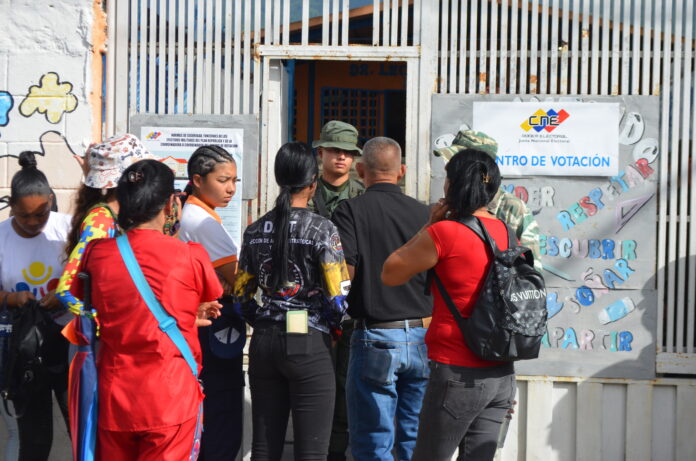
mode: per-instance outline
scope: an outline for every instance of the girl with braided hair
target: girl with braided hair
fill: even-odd
[[[215,209],[227,207],[235,193],[238,181],[236,161],[226,150],[216,145],[200,146],[190,158],[187,165],[189,184],[186,189],[187,197],[183,209],[178,236],[183,242],[199,242],[206,250],[225,291],[220,301],[223,306],[221,317],[214,319],[211,326],[199,329],[199,337],[203,354],[203,368],[201,376],[206,388],[204,429],[199,460],[211,461],[226,459],[234,459],[241,445],[243,418],[242,408],[244,383],[242,350],[246,339],[246,329],[240,313],[235,311],[230,297],[237,267],[237,245],[223,226],[221,219]]]

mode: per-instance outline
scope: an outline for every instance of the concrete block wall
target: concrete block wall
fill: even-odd
[[[59,211],[70,212],[73,195],[80,182],[81,170],[72,157],[72,151],[82,154],[85,148],[99,136],[100,121],[93,116],[100,113],[101,82],[94,78],[95,70],[101,68],[99,49],[104,43],[95,45],[95,27],[101,27],[96,19],[101,9],[102,0],[0,0],[0,197],[8,195],[12,176],[19,168],[17,155],[24,150],[43,152],[37,159],[39,167],[47,176],[57,195]],[[54,442],[50,461],[72,459],[68,434],[58,408],[54,406]],[[3,423],[0,419],[0,458],[4,452],[7,434]],[[0,221],[8,218],[9,210],[0,202]]]
[[[72,155],[72,151],[81,154],[94,138],[101,120],[94,120],[93,110],[101,90],[100,82],[93,83],[93,66],[101,66],[100,56],[93,59],[95,14],[101,7],[101,0],[0,0],[0,100],[0,197],[8,195],[11,177],[19,168],[17,156],[25,149],[44,153],[38,159],[38,166],[47,176],[57,195],[59,211],[69,212],[75,188],[79,185],[81,172]],[[8,218],[9,209],[0,209],[0,221]]]

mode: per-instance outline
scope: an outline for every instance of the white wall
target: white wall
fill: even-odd
[[[0,196],[9,194],[10,177],[19,169],[16,156],[23,150],[32,150],[46,153],[38,160],[39,168],[45,172],[58,195],[60,211],[68,211],[72,190],[79,184],[79,169],[64,141],[80,153],[89,142],[92,135],[92,113],[88,98],[91,89],[93,1],[87,0],[0,0]],[[33,91],[46,97],[29,98],[32,86],[40,86]],[[10,98],[13,105],[8,114],[5,109]],[[0,219],[7,218],[7,209],[0,211]],[[51,78],[57,78],[57,84],[51,84]]]
[[[68,211],[74,188],[80,183],[80,171],[65,141],[79,154],[91,142],[93,121],[89,98],[92,87],[92,72],[93,0],[0,0],[0,196],[9,195],[10,178],[19,168],[16,155],[25,150],[44,152],[43,156],[38,158],[38,166],[46,175],[57,194],[59,211]],[[50,460],[71,460],[67,431],[58,410],[54,407],[54,444]],[[28,98],[34,85],[41,85],[42,98]],[[0,454],[6,442],[4,423],[0,422]],[[0,211],[0,221],[8,217],[8,208]],[[51,78],[56,75],[58,85],[51,85]],[[7,103],[11,98],[12,108],[7,112]],[[97,84],[96,92],[102,92]]]
[[[550,377],[518,377],[517,408],[508,433],[504,449],[497,456],[496,461],[560,461],[583,460],[676,461],[696,459],[696,439],[693,435],[693,428],[696,423],[696,381],[687,379],[628,380],[620,379],[585,379]]]
[[[515,414],[510,425],[504,447],[496,453],[495,461],[675,461],[696,460],[696,439],[693,435],[693,428],[696,423],[696,380],[676,379],[639,380],[547,377],[530,377],[518,376]],[[246,461],[250,459],[251,441],[251,403],[248,385],[245,394],[244,441],[240,458]],[[293,459],[292,431],[290,422],[282,461]]]

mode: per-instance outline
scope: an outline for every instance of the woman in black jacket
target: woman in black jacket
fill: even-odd
[[[337,229],[330,221],[308,210],[307,203],[316,190],[318,171],[317,159],[305,144],[289,143],[282,146],[276,156],[275,173],[280,193],[272,210],[247,228],[244,237],[235,289],[236,300],[248,321],[254,328],[249,351],[249,374],[252,399],[253,436],[252,460],[280,460],[282,453],[289,413],[292,408],[294,435],[295,460],[326,460],[335,396],[335,379],[330,352],[332,334],[336,335],[346,308],[345,300],[350,284]],[[258,287],[262,290],[262,303],[258,305],[254,299]]]

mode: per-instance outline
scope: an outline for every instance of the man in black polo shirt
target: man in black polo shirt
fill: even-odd
[[[355,329],[352,335],[346,389],[351,452],[355,460],[393,460],[392,450],[396,442],[397,459],[410,460],[415,445],[420,409],[429,374],[424,338],[433,303],[424,293],[425,273],[418,275],[405,285],[394,287],[383,286],[380,277],[383,263],[391,253],[412,238],[427,223],[429,216],[428,207],[403,194],[397,184],[405,173],[405,166],[401,164],[401,148],[391,138],[379,137],[367,142],[363,148],[363,160],[356,168],[367,189],[363,195],[340,203],[332,218],[338,228],[349,272],[353,280],[348,299],[348,313],[355,321]]]

